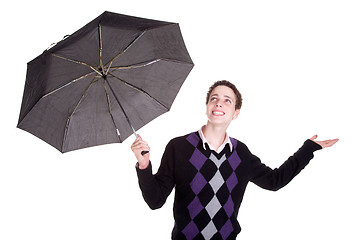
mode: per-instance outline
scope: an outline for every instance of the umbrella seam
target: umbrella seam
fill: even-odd
[[[162,25],[146,28],[144,31],[147,31],[163,27],[173,25],[175,26],[180,24],[177,23],[170,23]]]
[[[135,65],[123,66],[109,67],[110,70],[125,69],[134,68],[138,68],[147,66],[155,63],[160,61],[173,62],[183,64],[195,65],[192,63],[187,62],[183,61],[180,61],[175,59],[165,58],[158,58],[158,59],[147,61],[149,62],[139,63],[137,64],[139,65]]]
[[[176,26],[180,25],[177,23],[168,23],[170,24],[160,25],[162,26],[150,27],[148,28],[143,30],[141,34],[132,41],[125,49],[114,57],[108,62],[103,66],[106,66],[109,64],[112,65],[113,61],[128,50],[131,46],[147,32],[151,30],[163,27],[172,25]]]
[[[40,100],[66,87],[71,84],[76,82],[84,78],[93,73],[92,71],[91,73],[89,73],[73,80],[69,82],[64,85],[57,88],[51,91],[40,97],[39,98],[33,106],[21,120],[19,121],[17,126],[19,127],[24,120],[25,120],[28,115],[37,104]]]
[[[115,78],[119,80],[119,81],[132,88],[147,95],[149,97],[154,100],[158,103],[168,111],[170,110],[169,108],[155,98],[153,97],[148,93],[142,89],[139,88],[134,85],[131,84],[121,79],[116,76],[114,76],[114,75],[110,73],[108,74]]]
[[[91,86],[94,82],[98,81],[99,80],[95,80],[95,76],[94,79],[93,79],[85,90],[75,107],[74,109],[68,117],[65,127],[63,139],[62,143],[62,147],[61,148],[63,153],[64,149],[64,145],[66,140],[68,129],[70,122],[71,118],[78,107],[81,103],[85,96],[85,95]]]
[[[113,116],[110,104],[110,99],[109,94],[106,87],[106,80],[105,82],[104,80],[103,85],[107,99],[109,113],[113,122],[115,129],[118,130],[118,129],[115,122],[114,116]],[[117,133],[120,143],[122,142],[121,137],[120,139],[120,135],[121,134]]]

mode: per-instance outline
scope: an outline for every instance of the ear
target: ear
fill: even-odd
[[[240,112],[240,109],[237,109],[237,111],[236,109],[233,117],[233,120],[235,120],[238,116]]]

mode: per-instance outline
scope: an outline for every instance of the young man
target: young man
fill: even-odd
[[[241,95],[234,85],[227,81],[218,81],[211,86],[207,95],[206,104],[207,124],[198,131],[171,140],[166,147],[158,172],[153,176],[150,158],[150,154],[141,155],[141,151],[150,151],[148,144],[139,136],[131,147],[138,161],[137,168],[139,183],[144,199],[152,210],[162,207],[175,185],[174,217],[176,222],[172,232],[172,239],[235,239],[241,229],[237,219],[238,211],[247,185],[249,180],[262,188],[275,191],[283,187],[293,179],[309,162],[313,157],[313,152],[320,149],[334,145],[338,140],[315,141],[317,136],[308,139],[300,149],[277,169],[273,170],[261,163],[260,159],[253,155],[243,143],[233,138],[229,137],[226,131],[232,120],[238,117],[242,102]]]

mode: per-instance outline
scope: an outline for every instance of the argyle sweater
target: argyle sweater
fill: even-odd
[[[151,162],[147,168],[142,170],[137,168],[139,183],[144,199],[151,209],[160,209],[175,186],[174,215],[175,223],[172,233],[172,239],[176,240],[183,239],[235,239],[241,229],[237,219],[238,211],[241,204],[246,187],[249,181],[265,189],[272,190],[278,190],[287,184],[306,166],[313,157],[313,152],[321,148],[321,146],[308,139],[301,148],[278,168],[272,169],[261,163],[260,159],[251,153],[245,144],[233,138],[229,138],[234,147],[232,153],[228,144],[219,154],[211,150],[205,143],[206,149],[203,148],[202,140],[196,131],[187,135],[173,139],[167,145],[157,173],[153,176]]]

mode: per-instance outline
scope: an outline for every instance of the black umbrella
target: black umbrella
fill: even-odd
[[[123,141],[137,130],[155,118],[169,110],[180,88],[193,66],[192,61],[185,46],[178,24],[122,15],[109,12],[104,13],[33,60],[28,63],[27,73],[21,109],[18,123],[18,127],[33,134],[63,152],[98,145],[119,142]]]

